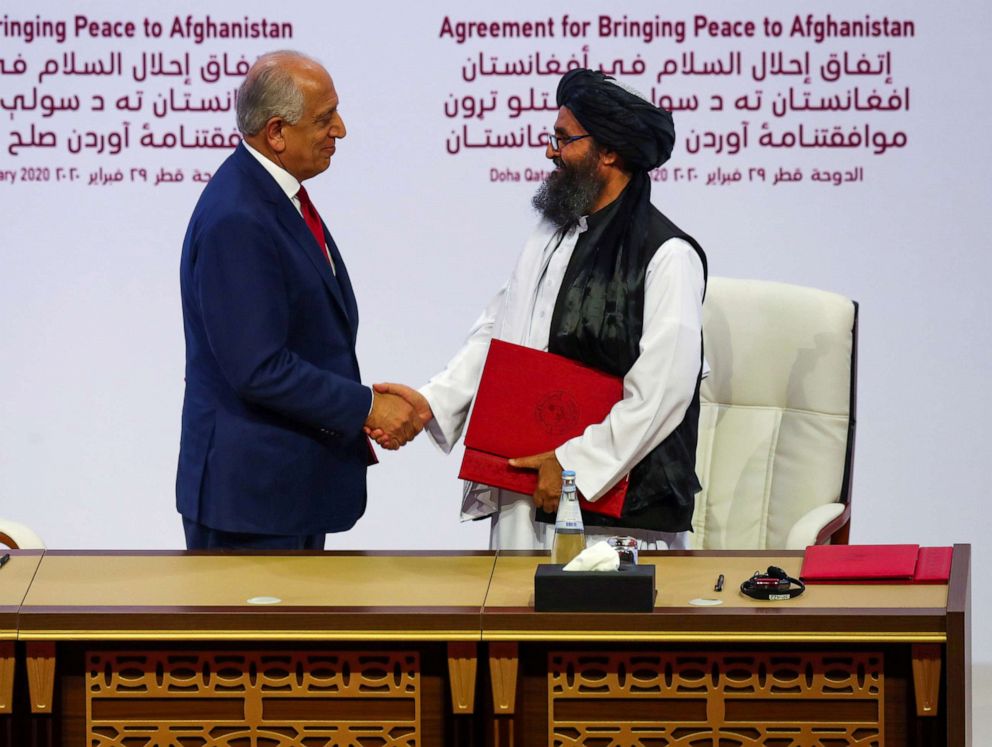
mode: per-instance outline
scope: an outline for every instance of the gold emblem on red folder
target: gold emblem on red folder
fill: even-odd
[[[539,401],[535,414],[538,421],[549,435],[555,435],[570,431],[578,420],[579,407],[573,397],[564,391],[558,390],[548,394]]]

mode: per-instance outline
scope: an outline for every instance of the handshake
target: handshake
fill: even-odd
[[[364,427],[366,434],[385,449],[396,450],[416,437],[433,416],[430,406],[425,397],[416,390],[406,385],[391,383],[374,384],[372,408]]]

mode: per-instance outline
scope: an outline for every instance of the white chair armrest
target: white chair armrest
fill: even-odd
[[[45,549],[45,545],[41,539],[33,530],[22,524],[8,520],[0,519],[0,534],[4,534],[12,540],[19,549]]]
[[[817,506],[803,516],[794,524],[787,537],[785,549],[792,550],[804,550],[807,546],[815,544],[818,533],[829,523],[843,513],[845,506],[842,502]]]

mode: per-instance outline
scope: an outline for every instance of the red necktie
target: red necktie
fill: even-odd
[[[326,259],[330,262],[330,258],[327,252],[322,223],[319,215],[315,207],[309,197],[305,188],[301,185],[297,195],[300,201],[302,214],[307,225],[321,249]]]

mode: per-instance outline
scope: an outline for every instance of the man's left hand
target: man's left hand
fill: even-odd
[[[550,513],[556,513],[560,497],[562,486],[562,467],[558,460],[554,451],[550,451],[526,457],[509,459],[510,466],[517,468],[538,470],[538,484],[533,496],[534,503],[537,508]]]

